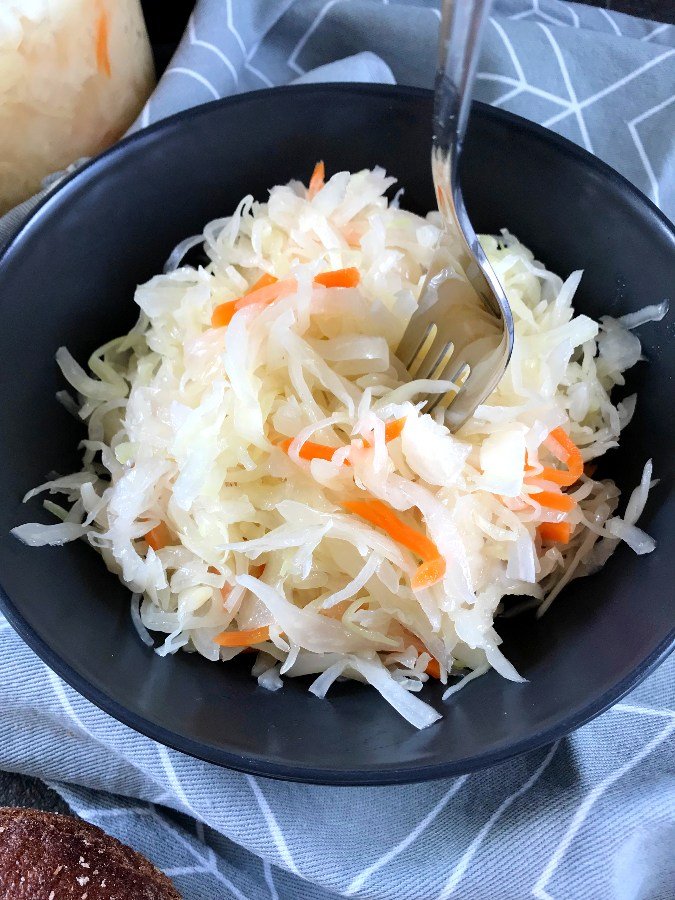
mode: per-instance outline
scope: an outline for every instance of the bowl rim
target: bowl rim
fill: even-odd
[[[295,764],[280,763],[260,753],[243,755],[226,749],[209,746],[157,724],[122,705],[79,673],[35,633],[0,583],[0,609],[11,626],[42,661],[77,692],[104,712],[141,734],[159,743],[198,759],[244,773],[302,783],[341,786],[373,786],[423,782],[477,771],[528,751],[546,746],[570,733],[608,709],[646,678],[675,648],[675,627],[631,673],[613,686],[535,734],[512,743],[507,742],[463,761],[437,762],[427,765],[416,763],[383,769],[362,768],[338,771]],[[290,94],[340,93],[429,100],[434,92],[423,88],[393,85],[338,83],[287,85],[226,97],[180,111],[126,137],[101,154],[91,159],[58,182],[34,207],[26,220],[0,251],[0,265],[16,251],[23,238],[50,209],[64,200],[87,181],[105,173],[110,162],[124,156],[129,146],[140,145],[168,128],[211,114],[215,108],[232,107],[281,93]],[[505,123],[517,133],[525,131],[550,144],[560,153],[573,157],[627,195],[632,204],[644,206],[670,237],[675,253],[675,226],[657,206],[628,180],[594,155],[567,139],[537,124],[511,113],[480,102],[473,102],[473,113]]]

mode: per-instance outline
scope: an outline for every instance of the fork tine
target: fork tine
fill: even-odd
[[[418,370],[425,358],[438,332],[438,325],[434,322],[430,322],[423,332],[415,348],[409,357],[408,361],[402,360],[409,373],[410,377],[414,378]]]
[[[426,342],[423,348],[425,351],[423,357],[421,351],[416,357],[414,371],[411,367],[407,370],[412,378],[421,379],[438,378],[438,375],[432,375],[439,367],[447,353],[449,345],[452,348],[452,343],[449,339],[443,328],[436,328],[434,339],[430,343]]]
[[[437,377],[438,380],[447,380],[453,383],[455,387],[450,389],[444,394],[438,394],[430,398],[424,412],[430,413],[437,409],[441,409],[446,410],[456,398],[460,392],[470,374],[470,367],[465,362],[458,365],[456,361],[450,358],[447,364]]]
[[[447,341],[441,352],[436,358],[436,362],[432,364],[431,370],[427,377],[436,380],[441,379],[451,364],[451,358],[454,352],[454,345],[451,341]]]
[[[451,376],[447,374],[443,376],[460,387],[464,384],[466,380],[471,374],[471,366],[466,362],[457,363],[457,368],[455,368]]]

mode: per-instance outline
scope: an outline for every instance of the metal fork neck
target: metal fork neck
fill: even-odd
[[[491,0],[443,0],[439,45],[439,55],[436,82],[433,141],[434,147],[449,158],[452,185],[454,190],[456,178],[456,163],[459,158],[464,137],[470,108],[472,86],[476,68],[481,35],[491,4]]]

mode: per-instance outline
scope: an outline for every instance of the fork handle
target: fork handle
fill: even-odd
[[[457,165],[466,129],[471,100],[471,92],[478,60],[482,30],[489,14],[492,0],[443,0],[439,42],[439,54],[435,96],[433,145],[449,160],[453,193],[456,186]]]
[[[432,172],[439,210],[445,222],[448,243],[453,246],[455,255],[488,309],[498,318],[502,315],[495,298],[501,291],[487,260],[465,208],[458,174],[459,162],[471,105],[471,93],[480,50],[482,32],[489,15],[492,0],[443,0],[439,40],[439,55],[435,89],[432,153]],[[438,268],[443,262],[443,257],[437,253],[431,268]]]

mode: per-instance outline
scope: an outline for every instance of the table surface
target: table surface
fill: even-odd
[[[180,0],[167,6],[165,0],[142,0],[146,16],[158,73],[164,70],[180,38],[193,5],[193,0]],[[0,771],[0,806],[21,806],[66,813],[70,810],[58,795],[39,780],[11,773]],[[675,3],[670,0],[597,0],[576,0],[592,5],[668,23],[675,24]]]

